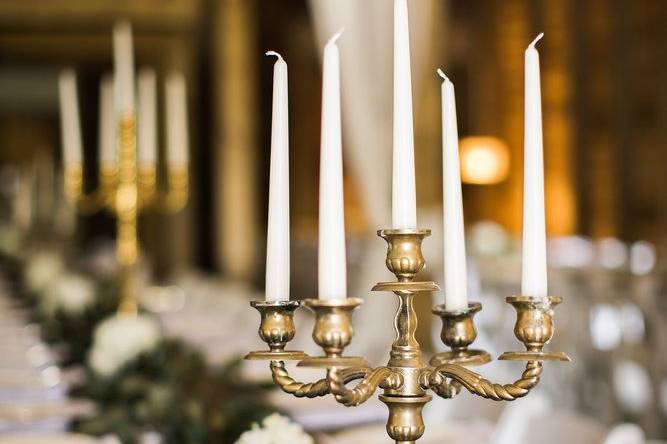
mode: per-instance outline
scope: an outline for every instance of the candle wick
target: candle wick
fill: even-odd
[[[344,27],[331,37],[327,43],[327,45],[336,43],[336,42],[342,34],[344,31]]]
[[[529,48],[533,48],[533,50],[535,46],[538,41],[541,40],[544,35],[544,33],[542,32],[529,44]]]
[[[439,68],[436,70],[438,75],[444,80],[446,81],[450,81],[448,77],[447,77],[442,69]]]
[[[271,50],[265,53],[266,56],[274,56],[278,58],[278,60],[283,61],[284,61],[283,57],[278,52]]]

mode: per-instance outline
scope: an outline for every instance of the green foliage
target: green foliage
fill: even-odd
[[[76,394],[92,398],[97,403],[98,413],[95,417],[77,420],[73,426],[76,431],[94,435],[113,433],[119,436],[124,444],[135,444],[142,431],[156,431],[163,437],[166,444],[179,444],[232,443],[251,425],[274,411],[264,400],[265,388],[245,381],[240,375],[238,359],[218,369],[211,369],[206,366],[202,356],[182,342],[170,340],[163,342],[151,352],[146,353],[129,363],[111,378],[101,378],[90,371],[85,385],[77,390]]]

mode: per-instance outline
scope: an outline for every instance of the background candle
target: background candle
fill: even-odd
[[[277,52],[269,51],[266,55],[273,55],[278,58],[274,65],[270,168],[266,271],[266,281],[265,292],[267,300],[289,300],[290,288],[290,276],[289,187],[289,137],[288,114],[288,76],[287,65],[281,56]]]
[[[458,133],[454,85],[444,74],[441,69],[437,72],[443,79],[441,89],[442,111],[443,174],[443,223],[445,304],[446,310],[459,310],[467,308],[467,282],[463,211],[460,174]]]
[[[156,106],[156,76],[155,71],[151,68],[142,68],[139,73],[138,78],[138,144],[137,159],[139,168],[155,168],[157,153],[157,129]]]
[[[101,80],[100,84],[99,127],[99,142],[100,164],[103,169],[114,169],[117,163],[116,133],[117,127],[117,122],[114,104],[114,79],[112,74],[105,74]]]
[[[135,93],[134,88],[134,63],[133,44],[131,26],[128,21],[120,21],[115,24],[113,31],[113,40],[116,88],[117,111],[122,114],[130,112],[134,112],[134,97]]]
[[[416,228],[416,200],[412,100],[410,49],[407,0],[394,0],[394,80],[393,121],[393,141],[392,224],[393,228]]]
[[[177,167],[187,167],[189,159],[188,124],[187,123],[187,106],[185,80],[182,72],[173,72],[166,78],[166,111],[167,133],[167,154],[168,164],[170,168]]]
[[[65,167],[75,165],[81,165],[82,161],[82,147],[80,121],[77,90],[76,83],[76,76],[73,70],[69,69],[61,72],[59,78],[59,92],[61,127],[61,133],[63,149],[63,163]]]
[[[522,278],[522,294],[527,296],[540,297],[547,297],[546,236],[545,227],[544,194],[543,144],[542,131],[540,77],[539,55],[534,45],[543,37],[541,33],[528,47],[525,52],[525,91],[524,144],[524,186],[523,209]]]
[[[341,127],[339,53],[336,41],[341,31],[331,38],[325,47],[324,54],[322,104],[321,152],[320,157],[318,274],[318,283],[319,297],[323,299],[346,299],[346,255],[343,200],[343,185]]]

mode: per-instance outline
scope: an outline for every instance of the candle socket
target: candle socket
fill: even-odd
[[[527,351],[519,352],[506,352],[497,359],[504,360],[518,360],[523,361],[542,360],[570,361],[569,357],[561,352],[547,352],[543,351],[544,346],[550,341],[554,333],[553,308],[562,302],[562,297],[556,296],[550,296],[543,298],[524,296],[510,296],[505,300],[515,308],[517,315],[514,331],[516,338],[525,345]]]
[[[253,301],[249,304],[259,311],[261,318],[259,330],[259,336],[269,347],[269,351],[257,351],[251,352],[244,357],[248,360],[299,360],[308,356],[302,351],[285,351],[286,344],[294,338],[296,331],[293,316],[296,309],[300,307],[301,301]]]
[[[395,274],[399,282],[407,282],[412,281],[417,273],[422,270],[425,264],[425,260],[422,253],[422,244],[424,237],[431,235],[429,229],[384,229],[377,232],[387,243],[386,267]]]
[[[344,299],[309,299],[305,300],[305,305],[314,312],[316,318],[312,335],[314,342],[323,349],[325,356],[313,357],[308,357],[300,361],[297,365],[301,367],[311,367],[320,368],[335,367],[368,366],[367,362],[363,358],[342,356],[344,350],[350,343],[354,334],[351,320],[352,312],[361,305],[363,301],[357,298],[348,298]]]
[[[485,364],[491,361],[491,356],[486,351],[467,348],[473,343],[477,336],[477,332],[474,323],[474,317],[482,308],[481,303],[470,303],[467,308],[458,310],[447,310],[445,305],[438,305],[434,307],[432,312],[441,318],[442,322],[441,339],[451,350],[437,354],[431,358],[430,365],[437,366],[447,363],[455,363],[467,366],[473,366]]]

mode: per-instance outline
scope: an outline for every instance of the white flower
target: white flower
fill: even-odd
[[[24,272],[24,283],[31,292],[39,292],[45,289],[55,278],[61,274],[64,268],[62,260],[58,255],[52,252],[38,252],[29,259]]]
[[[94,334],[94,339],[88,360],[91,367],[99,376],[110,377],[127,363],[141,354],[154,348],[159,341],[161,336],[159,327],[152,318],[140,315],[123,315],[119,314],[107,319],[98,325]]]
[[[94,304],[95,300],[95,286],[93,282],[84,276],[70,273],[54,279],[50,286],[45,290],[39,301],[40,309],[47,315],[53,316],[58,310],[62,310],[66,315],[79,315]]]
[[[314,444],[313,438],[304,432],[301,426],[292,422],[288,418],[276,413],[269,416],[263,419],[261,428],[257,423],[253,424],[251,430],[243,433],[236,444]]]

